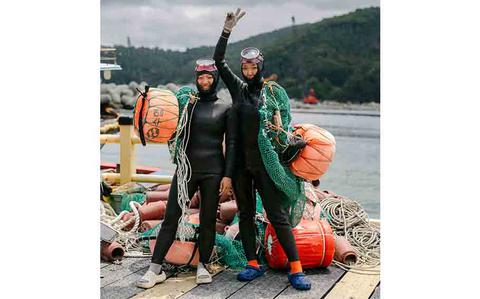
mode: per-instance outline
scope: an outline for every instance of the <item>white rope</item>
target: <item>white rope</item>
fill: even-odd
[[[190,134],[191,121],[197,102],[195,98],[192,109],[189,116],[188,109],[188,104],[185,106],[184,111],[179,121],[179,126],[174,142],[175,146],[180,135],[184,134],[183,138],[178,145],[177,152],[177,172],[176,170],[177,180],[178,196],[177,200],[182,212],[178,225],[177,234],[178,238],[183,242],[185,241],[187,235],[191,234],[191,228],[187,225],[188,221],[188,204],[190,200],[188,192],[188,183],[191,178],[191,166],[186,151],[188,145]]]
[[[124,247],[126,253],[129,252],[129,255],[134,255],[136,251],[138,255],[144,253],[140,246],[137,239],[137,233],[140,223],[140,216],[138,210],[141,206],[138,202],[132,201],[129,204],[131,209],[133,213],[133,217],[126,221],[122,220],[122,216],[128,214],[128,211],[123,211],[118,215],[108,203],[102,202],[100,209],[101,215],[100,220],[105,223],[108,224],[117,232],[118,236],[115,241]],[[135,222],[134,226],[128,231],[125,231],[122,229],[126,227]]]
[[[322,210],[321,217],[327,220],[336,235],[343,236],[347,239],[352,246],[358,258],[356,263],[348,265],[334,260],[334,264],[345,270],[360,274],[379,275],[380,255],[380,232],[378,228],[370,224],[367,214],[357,201],[338,195],[331,195],[322,200],[318,199],[317,195],[310,184],[306,183],[305,186],[307,191],[313,195],[313,200],[316,204],[320,204]]]

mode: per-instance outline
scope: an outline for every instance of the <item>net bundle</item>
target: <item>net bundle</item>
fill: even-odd
[[[233,239],[225,235],[217,233],[216,235],[215,242],[220,263],[234,269],[239,269],[244,268],[247,264],[247,260],[240,237]],[[264,245],[265,230],[266,226],[263,220],[263,207],[261,199],[258,193],[256,195],[256,215],[255,219],[257,247],[258,251],[257,255],[260,263],[266,263]],[[237,224],[239,220],[238,213],[233,220],[231,225]]]
[[[279,85],[272,81],[268,81],[264,86],[261,93],[262,103],[259,109],[260,121],[260,128],[258,136],[258,143],[264,165],[267,172],[277,188],[283,193],[282,204],[290,210],[290,219],[292,226],[296,226],[301,220],[305,206],[305,193],[303,180],[293,174],[288,166],[281,163],[279,156],[285,149],[288,142],[288,135],[284,132],[293,132],[291,125],[291,119],[289,98],[285,90]],[[282,130],[272,130],[270,124],[276,110],[280,112],[282,126]]]

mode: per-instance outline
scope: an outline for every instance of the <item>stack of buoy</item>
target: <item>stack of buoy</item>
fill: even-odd
[[[185,265],[190,261],[190,265],[198,265],[198,249],[194,252],[196,242],[188,240],[184,242],[177,240],[175,240],[164,259],[169,263],[176,265]],[[238,210],[233,193],[231,196],[225,196],[219,200],[219,204],[217,212],[216,228],[216,232],[223,235],[235,216]],[[169,189],[169,185],[160,185],[154,190],[146,192],[146,201],[145,206],[161,202],[166,204],[168,199]],[[198,190],[191,199],[189,207],[189,223],[195,225],[200,225],[199,209],[201,204],[201,192]],[[145,231],[152,228],[160,223],[152,222],[149,220],[146,221],[142,219],[141,231]],[[157,240],[150,240],[149,245],[152,254]],[[160,213],[160,209],[157,209],[157,213]],[[138,211],[142,214],[141,209]]]

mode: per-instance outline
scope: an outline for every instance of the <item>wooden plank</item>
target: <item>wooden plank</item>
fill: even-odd
[[[142,277],[145,272],[144,270],[139,270],[126,276],[121,279],[114,282],[106,286],[101,288],[101,299],[118,299],[129,298],[135,295],[144,291],[143,289],[136,287],[136,281]]]
[[[293,298],[297,299],[316,298],[322,298],[335,284],[339,280],[340,280],[345,273],[345,271],[335,266],[331,266],[327,268],[305,269],[305,273],[310,280],[312,285],[311,289],[307,291],[299,291],[295,289],[290,285],[282,292],[276,298],[282,299]]]
[[[354,273],[349,270],[343,277],[325,297],[327,299],[341,299],[345,298],[356,299],[368,299],[376,287],[380,280],[380,275],[367,275]]]
[[[197,287],[196,280],[196,270],[182,273],[175,277],[171,277],[162,283],[157,285],[154,287],[138,294],[132,298],[138,299],[161,298],[177,298],[181,296],[196,287]],[[212,275],[215,276],[224,269],[220,267],[218,267],[212,270]]]
[[[264,275],[254,280],[247,284],[232,295],[229,299],[237,299],[254,298],[256,299],[273,298],[284,290],[289,284],[286,271],[280,271],[268,270]]]
[[[376,287],[374,292],[370,297],[369,299],[380,299],[380,282],[377,287]]]
[[[226,298],[248,283],[246,282],[241,282],[236,279],[237,271],[228,269],[223,271],[214,278],[212,282],[213,283],[200,285],[194,288],[187,293],[178,298],[185,299],[195,299],[199,298],[218,299],[222,299]]]
[[[103,287],[122,279],[122,278],[140,270],[148,267],[150,263],[150,258],[124,258],[121,265],[111,264],[106,267],[101,268],[101,283],[101,287]]]
[[[176,298],[196,287],[195,278],[195,271],[179,273],[178,276],[168,278],[165,282],[161,283],[150,289],[141,292],[132,298],[138,299],[155,298]]]
[[[144,268],[130,274],[102,288],[101,289],[101,298],[109,298],[116,299],[129,298],[145,291],[145,289],[136,287],[136,281],[143,276],[147,270],[147,268]],[[173,272],[167,270],[166,272],[167,280],[172,276]]]

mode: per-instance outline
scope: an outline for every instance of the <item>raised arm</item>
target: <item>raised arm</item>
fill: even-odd
[[[246,14],[239,9],[237,9],[236,13],[230,12],[227,14],[224,27],[216,46],[213,59],[215,60],[215,63],[221,77],[228,89],[232,97],[233,105],[237,98],[236,96],[240,91],[243,85],[243,81],[239,77],[234,74],[227,64],[225,60],[225,56],[228,39],[230,35],[231,31],[238,21],[238,20]]]

